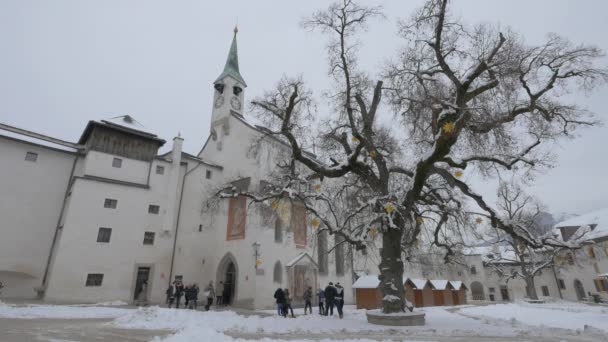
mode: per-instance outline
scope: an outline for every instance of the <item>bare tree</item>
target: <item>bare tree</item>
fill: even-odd
[[[487,26],[469,27],[449,16],[447,0],[430,0],[409,19],[402,22],[400,31],[406,44],[375,83],[359,67],[357,61],[357,36],[373,18],[381,16],[380,8],[362,6],[351,0],[341,0],[324,11],[317,12],[304,22],[304,27],[322,30],[329,38],[328,48],[329,74],[335,85],[325,97],[333,104],[330,115],[321,115],[314,106],[313,95],[301,78],[283,78],[275,89],[253,101],[253,108],[269,128],[268,134],[289,144],[291,162],[286,164],[281,177],[275,177],[267,190],[245,194],[257,202],[271,202],[284,197],[303,203],[322,228],[362,250],[371,239],[380,238],[380,279],[385,314],[404,310],[403,257],[417,242],[423,229],[430,229],[434,245],[445,249],[446,260],[453,254],[459,232],[474,226],[464,204],[469,201],[488,217],[490,225],[531,248],[560,247],[569,244],[551,236],[537,237],[518,221],[507,220],[463,179],[477,172],[486,175],[518,169],[534,177],[535,171],[552,162],[549,142],[567,135],[580,126],[590,126],[596,122],[593,116],[575,104],[566,104],[560,95],[574,88],[587,90],[607,79],[607,70],[594,66],[602,52],[594,46],[575,45],[563,38],[552,35],[541,46],[528,46],[516,33]],[[314,143],[316,156],[305,151]]]
[[[556,266],[559,256],[571,247],[584,243],[585,234],[587,230],[582,229],[569,241],[577,243],[566,246],[552,246],[548,245],[541,248],[532,248],[516,235],[510,234],[498,228],[491,228],[489,232],[479,234],[479,238],[493,245],[497,252],[492,254],[492,259],[486,259],[486,265],[501,277],[507,278],[507,282],[512,279],[520,279],[525,282],[527,298],[538,300],[535,284],[535,277],[543,271]],[[521,186],[515,182],[500,182],[497,193],[498,197],[497,206],[501,219],[505,222],[510,222],[524,227],[534,239],[541,240],[545,237],[556,235],[553,231],[546,232],[539,219],[542,214],[542,207],[536,199],[525,193]]]

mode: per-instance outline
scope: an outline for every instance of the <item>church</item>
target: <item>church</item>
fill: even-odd
[[[345,287],[347,304],[352,302],[353,269],[345,248],[334,248],[334,237],[316,233],[303,207],[295,205],[279,208],[264,204],[253,204],[245,197],[222,198],[217,192],[229,185],[243,191],[257,191],[265,184],[282,153],[289,151],[289,146],[280,140],[266,135],[264,127],[257,124],[243,112],[247,85],[239,70],[237,47],[237,32],[236,28],[225,66],[210,90],[214,93],[209,136],[198,154],[182,151],[183,137],[177,136],[169,142],[146,129],[129,115],[89,121],[77,142],[70,142],[0,123],[0,159],[4,175],[0,179],[0,210],[2,238],[0,242],[0,281],[3,285],[0,298],[38,298],[48,302],[75,303],[92,303],[117,300],[133,303],[143,283],[149,303],[165,303],[165,290],[176,279],[182,279],[185,285],[196,283],[202,288],[210,282],[223,282],[231,305],[251,309],[266,308],[274,306],[273,292],[279,287],[290,289],[296,306],[301,303],[304,289],[311,285],[315,290],[331,281],[340,283]],[[170,152],[159,154],[159,149],[167,143],[171,144]]]

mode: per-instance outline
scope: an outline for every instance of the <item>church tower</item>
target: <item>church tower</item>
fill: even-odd
[[[215,140],[229,134],[229,119],[231,111],[242,115],[244,104],[244,88],[247,86],[239,71],[237,44],[237,38],[238,28],[235,26],[233,39],[223,71],[214,82],[214,92],[212,113],[211,132],[212,138]]]

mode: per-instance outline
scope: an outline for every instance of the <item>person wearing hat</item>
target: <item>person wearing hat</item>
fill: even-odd
[[[333,316],[333,310],[335,303],[336,292],[336,288],[334,287],[332,282],[329,282],[328,286],[325,289],[324,294],[325,292],[326,304],[325,315],[327,316],[328,314]]]

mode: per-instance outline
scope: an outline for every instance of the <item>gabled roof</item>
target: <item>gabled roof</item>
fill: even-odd
[[[450,282],[447,280],[429,280],[433,287],[438,290],[445,290],[448,286]],[[451,287],[451,284],[450,285]]]
[[[555,228],[570,227],[579,227],[589,225],[592,229],[592,231],[586,234],[584,238],[591,239],[596,239],[608,236],[608,208],[603,208],[578,216],[574,217],[558,223],[555,226]]]
[[[286,264],[286,267],[292,267],[300,263],[305,260],[312,264],[316,267],[318,268],[317,264],[314,260],[308,253],[304,252],[303,252],[299,254],[293,259]]]
[[[235,26],[234,33],[232,42],[226,62],[223,72],[220,75],[214,82],[214,84],[219,82],[228,75],[233,78],[244,86],[248,86],[240,74],[238,60],[238,53],[236,37],[238,30]]]
[[[422,288],[426,287],[427,283],[431,285],[431,287],[434,287],[432,283],[425,279],[409,278],[408,278],[415,286],[418,289],[424,289]]]
[[[352,288],[359,288],[363,289],[370,288],[376,288],[380,285],[380,280],[378,279],[378,275],[366,275],[358,278],[356,282],[352,285]]]
[[[80,144],[85,144],[93,130],[97,126],[105,127],[131,135],[155,141],[161,146],[167,141],[160,138],[155,134],[144,131],[131,126],[125,123],[124,125],[112,121],[106,120],[96,121],[92,120],[89,121],[78,142]],[[129,116],[118,117],[121,118],[125,118]]]

